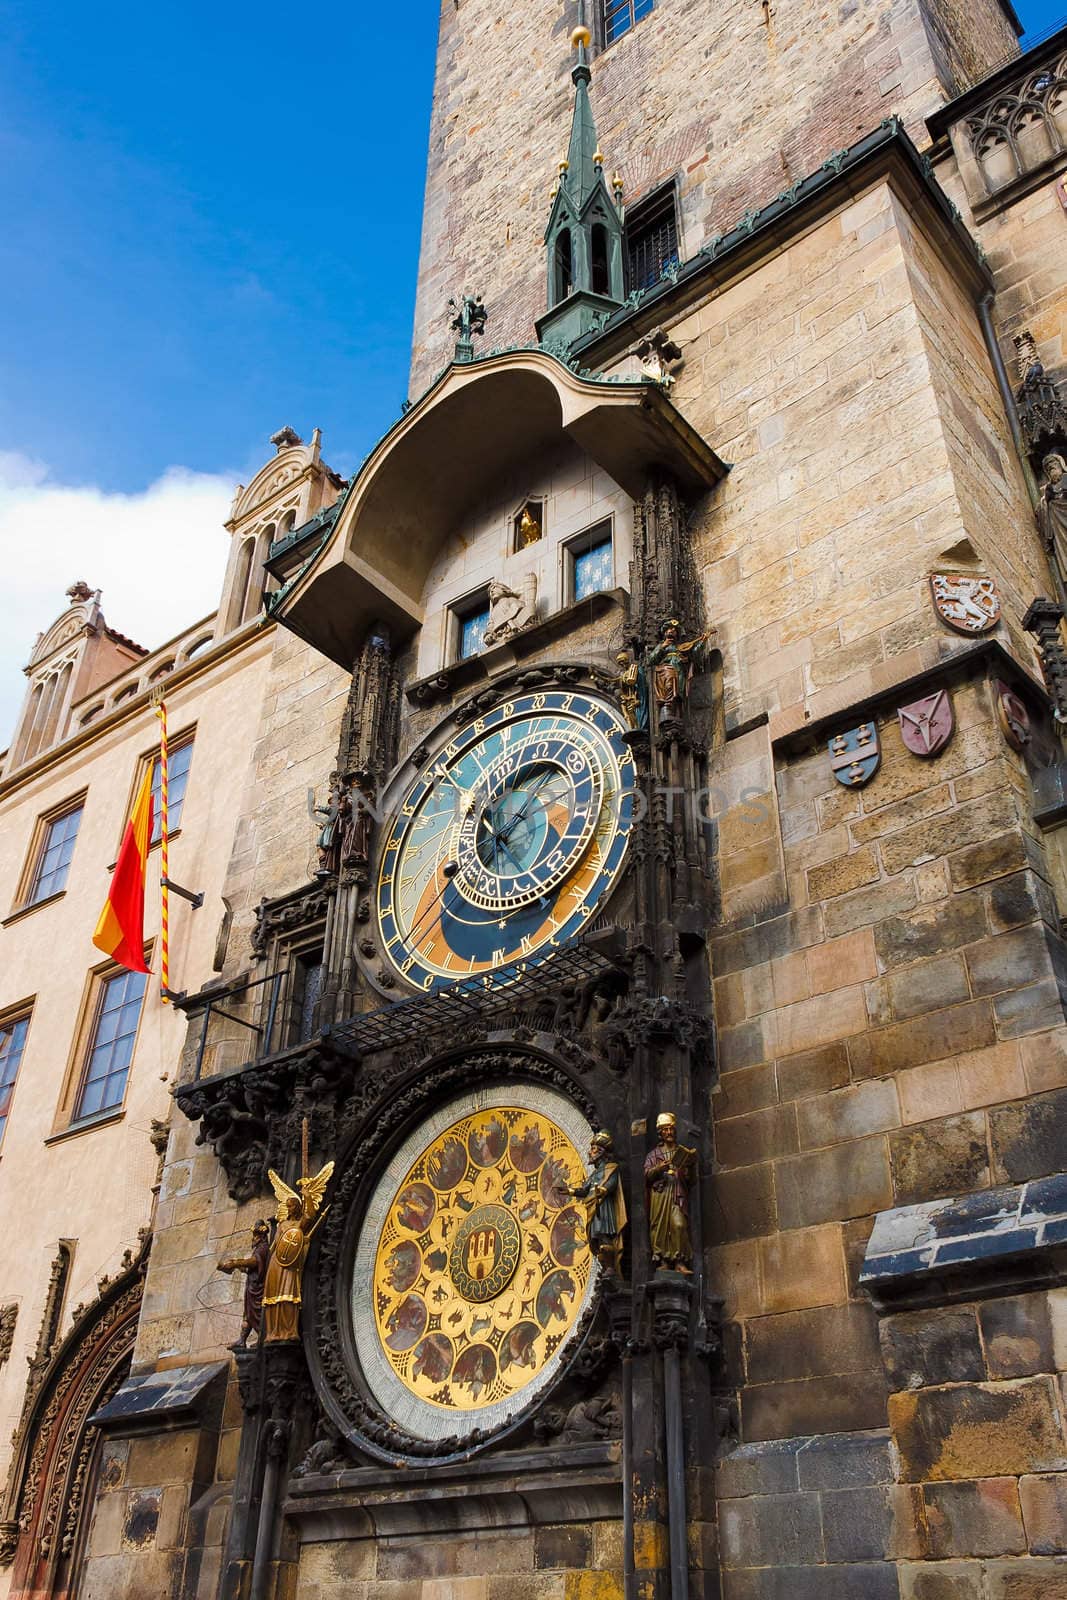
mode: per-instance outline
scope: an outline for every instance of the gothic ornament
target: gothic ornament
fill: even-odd
[[[879,737],[876,724],[872,721],[848,731],[840,733],[828,742],[832,772],[837,781],[845,787],[856,788],[864,786],[874,775],[878,769],[881,757]]]
[[[671,617],[662,624],[659,643],[647,652],[644,666],[651,669],[651,685],[661,720],[678,718],[687,699],[693,676],[703,670],[706,662],[708,634],[703,632],[687,642],[681,640],[679,619]]]
[[[1032,737],[1032,727],[1030,715],[1023,700],[1002,680],[995,680],[994,685],[996,712],[999,725],[1006,741],[1013,750],[1020,753],[1030,744]]]
[[[954,719],[951,701],[947,690],[941,689],[934,694],[897,709],[903,743],[911,753],[921,758],[930,758],[940,753],[948,743],[954,728]]]
[[[971,636],[987,633],[997,626],[1001,614],[1000,599],[993,579],[989,576],[954,573],[935,573],[930,576],[931,593],[938,616],[955,631]]]
[[[520,589],[515,589],[498,579],[491,579],[488,588],[490,614],[484,637],[484,648],[488,649],[505,642],[533,621],[536,596],[536,574],[530,573],[522,582]]]

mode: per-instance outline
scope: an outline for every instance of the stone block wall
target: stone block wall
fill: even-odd
[[[943,567],[996,573],[1013,643],[1027,662],[1033,655],[1017,616],[1048,580],[971,302],[942,261],[917,213],[887,183],[875,185],[754,270],[727,285],[670,329],[686,359],[672,394],[689,421],[734,464],[728,477],[697,511],[693,532],[708,608],[724,656],[727,720],[737,726],[766,711],[775,738],[900,682],[967,645],[940,622],[930,601],[928,574]]]
[[[621,168],[628,205],[668,178],[678,181],[685,256],[692,256],[707,237],[725,229],[894,113],[922,140],[923,118],[954,91],[954,67],[944,43],[951,28],[953,52],[977,70],[1011,50],[1014,36],[999,0],[951,7],[908,0],[832,10],[780,5],[765,13],[739,0],[709,10],[695,0],[660,0],[651,13],[595,59],[591,100],[608,169]],[[577,5],[556,6],[545,1],[503,14],[483,0],[445,1],[441,15],[412,361],[411,394],[416,397],[452,355],[447,300],[467,288],[482,294],[489,309],[488,345],[531,341],[534,320],[546,307],[543,237],[558,160],[566,151],[573,101],[568,36],[577,18]]]
[[[207,1513],[198,1500],[210,1483],[218,1439],[213,1429],[196,1427],[104,1442],[98,1492],[89,1531],[80,1594],[87,1600],[145,1600],[149,1596],[215,1594],[220,1553],[203,1548]],[[222,1514],[215,1515],[211,1538],[218,1548],[222,1533]]]
[[[623,1593],[621,1523],[595,1520],[513,1529],[484,1529],[461,1536],[356,1539],[302,1545],[296,1600],[410,1600],[620,1600]]]
[[[1002,1478],[1032,1479],[1036,1506],[1056,1505],[1059,1488],[1044,1477],[1063,1468],[1062,1407],[1051,1365],[1054,1296],[1022,1296],[963,1311],[905,1314],[880,1322],[859,1276],[876,1212],[1059,1172],[1067,1144],[1067,1038],[1062,997],[1063,952],[1043,852],[1029,819],[1027,779],[995,724],[990,687],[980,674],[951,684],[957,731],[941,757],[920,761],[902,745],[894,709],[876,715],[883,753],[878,775],[861,791],[844,790],[832,777],[824,741],[808,753],[775,750],[787,908],[755,909],[712,940],[722,1077],[713,1102],[715,1152],[708,1276],[727,1296],[731,1377],[739,1388],[740,1447],[719,1468],[726,1596],[739,1600],[899,1592],[917,1600],[1035,1593],[977,1558],[1027,1555],[1026,1584],[1042,1581],[1048,1549],[1029,1542],[1021,1487]],[[1012,1470],[1003,1452],[984,1470],[971,1423],[988,1403],[992,1435],[1000,1418],[1016,1429]],[[956,1472],[922,1468],[936,1457],[942,1407],[973,1452]],[[973,1556],[973,1588],[937,1588],[932,1565]],[[967,1321],[977,1360],[956,1372],[955,1318]],[[911,1327],[944,1359],[918,1368]],[[927,1493],[927,1480],[968,1479],[969,1489]],[[804,1479],[812,1455],[829,1463],[825,1482]],[[974,1533],[983,1516],[1012,1534]],[[973,1404],[952,1387],[963,1379],[977,1388]]]

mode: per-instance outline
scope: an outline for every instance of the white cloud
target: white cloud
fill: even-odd
[[[5,572],[0,625],[0,751],[11,736],[26,686],[23,671],[38,634],[50,626],[67,604],[64,590],[79,578],[102,591],[101,605],[108,624],[151,650],[217,607],[230,539],[222,525],[230,510],[235,479],[170,467],[140,494],[111,493],[91,485],[69,486],[54,482],[46,466],[16,452],[0,451],[0,547]]]

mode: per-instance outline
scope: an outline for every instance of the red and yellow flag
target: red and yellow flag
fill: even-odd
[[[145,965],[143,932],[146,867],[152,823],[152,762],[147,767],[126,827],[107,897],[92,939],[94,945],[128,970],[147,973],[150,969]]]

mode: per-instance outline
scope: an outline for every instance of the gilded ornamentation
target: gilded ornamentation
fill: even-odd
[[[331,1160],[313,1178],[307,1175],[307,1125],[304,1121],[304,1176],[297,1180],[300,1193],[294,1191],[271,1169],[268,1175],[278,1203],[276,1232],[270,1250],[263,1291],[262,1342],[269,1343],[296,1340],[299,1336],[299,1318],[302,1295],[302,1274],[312,1236],[322,1218],[315,1221],[334,1167]]]
[[[644,1169],[647,1210],[653,1264],[657,1268],[690,1274],[692,1255],[689,1191],[695,1176],[696,1150],[678,1144],[674,1113],[663,1113],[657,1117],[656,1127],[660,1142],[647,1155]]]
[[[418,1400],[442,1413],[480,1411],[519,1394],[543,1369],[577,1323],[594,1269],[582,1209],[571,1202],[582,1165],[571,1138],[545,1113],[503,1103],[458,1118],[433,1136],[394,1189],[378,1234],[373,1266],[374,1334],[391,1374]],[[356,1281],[353,1304],[358,1317],[360,1284]]]

